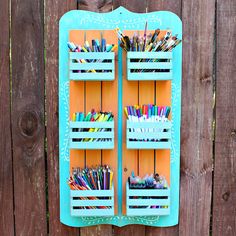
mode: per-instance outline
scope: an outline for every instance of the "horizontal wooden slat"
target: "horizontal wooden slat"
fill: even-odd
[[[141,196],[139,197],[148,196],[170,196],[170,188],[164,189],[131,189],[129,188],[129,184],[127,181],[126,186],[127,196]]]
[[[86,52],[88,53],[82,52],[69,52],[69,54],[70,60],[75,59],[93,59],[110,60],[114,60],[115,55],[114,52]]]
[[[153,128],[158,129],[156,128],[165,129],[170,129],[171,127],[171,123],[170,121],[160,122],[135,122],[127,120],[127,128]]]
[[[113,131],[107,132],[101,131],[97,131],[99,132],[70,132],[70,136],[71,140],[73,138],[112,138],[110,139],[114,138],[114,133]]]
[[[97,149],[113,149],[114,147],[114,140],[112,141],[104,141],[106,142],[101,141],[91,142],[93,141],[89,142],[70,142],[70,149],[92,149],[90,150]]]
[[[126,70],[128,71],[127,79],[130,80],[138,81],[139,80],[171,80],[173,79],[172,71],[168,72],[131,72],[130,70]]]
[[[154,131],[150,132],[127,132],[127,139],[146,139],[144,140],[151,139],[170,139],[171,137],[171,132],[165,132]]]
[[[131,199],[127,198],[126,204],[129,206],[168,206],[170,204],[170,200],[169,198],[167,199]]]
[[[130,59],[172,59],[172,52],[128,52],[127,54],[127,58]]]
[[[74,197],[113,197],[114,195],[114,189],[112,186],[112,189],[108,190],[70,190],[70,194],[71,198]]]
[[[71,215],[74,216],[110,216],[114,215],[114,208],[110,208],[112,209],[71,209]]]
[[[170,209],[168,208],[162,208],[164,209],[157,208],[153,208],[145,209],[147,208],[141,209],[134,208],[132,209],[128,208],[127,211],[127,215],[132,216],[142,216],[159,215],[166,215],[170,214]]]
[[[114,199],[108,199],[92,200],[78,200],[72,199],[71,202],[71,207],[80,206],[78,207],[83,206],[114,206]]]
[[[171,142],[167,141],[169,142],[157,142],[147,141],[149,142],[141,141],[127,141],[127,148],[130,149],[170,149],[171,147]]]
[[[128,69],[172,69],[172,62],[132,62],[128,61],[127,66]]]
[[[127,191],[127,195],[129,196],[142,197],[149,197],[153,196],[153,197],[157,196],[159,197],[164,196],[162,197],[168,196],[166,197],[170,196],[170,189],[130,189]]]
[[[110,72],[102,73],[103,72],[92,73],[94,72],[82,73],[75,73],[71,71],[69,73],[69,79],[72,80],[76,80],[81,81],[86,80],[91,81],[95,80],[93,81],[111,80],[114,80],[114,71]]]
[[[114,70],[115,67],[114,63],[107,63],[100,61],[102,62],[92,62],[88,63],[90,62],[84,63],[70,63],[69,69],[72,70]],[[109,73],[111,72],[107,72],[103,71],[103,73]]]
[[[70,128],[114,128],[114,123],[113,121],[101,122],[90,122],[80,121],[82,122],[78,121],[70,121]]]

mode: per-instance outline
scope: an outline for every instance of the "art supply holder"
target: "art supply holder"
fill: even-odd
[[[127,79],[130,80],[172,80],[172,52],[127,52]]]
[[[165,215],[169,215],[170,213],[170,189],[131,189],[130,190],[129,185],[127,181],[126,188],[126,193],[127,191],[126,199],[127,215],[130,216],[141,216],[139,215],[145,216],[158,215],[160,216]]]
[[[115,28],[119,27],[122,31],[143,31],[146,20],[148,24],[148,29],[153,32],[157,28],[164,30],[169,29],[180,38],[182,38],[182,21],[173,13],[164,11],[142,14],[129,12],[126,8],[121,7],[109,13],[98,13],[76,10],[68,12],[60,19],[59,40],[59,149],[60,167],[59,171],[60,177],[60,221],[64,224],[74,227],[82,227],[100,224],[112,224],[120,227],[131,224],[140,224],[161,227],[172,226],[178,224],[179,204],[180,143],[181,80],[182,54],[182,46],[178,45],[172,52],[124,52],[120,46],[117,54],[104,52],[89,52],[85,53],[77,52],[68,52],[67,43],[71,39],[69,35],[71,31],[81,30],[86,32],[99,30],[104,32],[108,31],[111,38]],[[123,111],[125,105],[143,104],[133,97],[127,104],[129,96],[126,92],[133,87],[138,88],[149,81],[153,82],[158,89],[159,83],[171,83],[170,99],[171,115],[170,120],[163,122],[132,122],[126,121]],[[114,187],[110,190],[70,190],[66,182],[71,168],[70,164],[72,160],[76,163],[86,159],[85,164],[89,155],[95,153],[99,153],[107,164],[111,164],[114,170]],[[132,169],[126,172],[127,167],[139,161],[147,161],[146,166],[150,165],[148,157],[149,153],[155,154],[156,158],[161,154],[164,162],[169,158],[169,187],[165,189],[130,189],[126,181]],[[85,104],[85,100],[89,98],[86,91],[92,87],[96,88],[99,82],[98,90],[101,90],[101,96],[105,96],[104,91],[109,98],[102,100],[101,107],[105,110],[108,106],[110,111],[115,110],[114,122],[71,122],[70,114],[71,110],[71,86],[76,86],[73,97],[77,104]],[[95,108],[87,104],[80,106],[84,109],[90,109]],[[90,129],[98,129],[102,132],[89,132]],[[169,105],[160,100],[158,105]],[[82,92],[84,97],[76,98]],[[89,161],[99,165],[94,161],[91,157]],[[155,129],[159,132],[148,132]],[[116,36],[115,44],[119,44]],[[155,97],[160,96],[156,91]],[[145,152],[146,158],[141,156]],[[170,85],[165,84],[164,89]],[[101,142],[104,138],[107,142]],[[101,160],[98,155],[97,160]]]
[[[114,214],[114,189],[112,186],[112,189],[108,190],[70,190],[70,197],[71,215],[75,217],[88,216],[113,216]]]
[[[70,125],[70,148],[73,149],[113,149],[114,147],[114,121],[102,122],[72,122],[71,120]]]
[[[126,132],[127,132],[126,136],[126,140],[127,148],[130,149],[170,149],[171,147],[171,123],[170,121],[162,122],[134,122],[127,120],[126,127]]]
[[[114,80],[114,72],[115,68],[114,63],[115,56],[114,52],[78,52],[69,52],[69,76],[70,80],[78,80],[82,81],[87,80],[94,81],[98,80],[99,81],[109,81]],[[85,63],[86,60],[91,62]]]

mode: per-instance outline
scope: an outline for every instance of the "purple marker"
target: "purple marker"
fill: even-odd
[[[105,190],[107,185],[106,172],[107,171],[103,170],[103,181],[104,179],[103,186],[104,191]]]
[[[131,107],[129,106],[127,107],[128,115],[128,119],[131,120],[132,120],[131,114],[132,116]]]

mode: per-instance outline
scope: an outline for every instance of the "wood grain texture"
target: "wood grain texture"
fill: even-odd
[[[120,227],[114,226],[114,236],[145,236],[145,226],[141,225],[127,225],[129,226]]]
[[[113,0],[113,9],[115,9],[121,6],[122,6],[129,10],[130,11],[143,13],[146,12],[147,2],[147,0],[142,1],[138,0]]]
[[[38,0],[34,1],[28,1],[26,0],[20,1],[12,0],[11,17],[12,29],[11,33],[12,45],[12,119],[13,157],[14,179],[15,219],[15,231],[16,235],[47,235],[47,230],[45,181],[44,131],[44,64],[43,51],[44,47],[43,42],[43,2]]]
[[[87,0],[78,0],[78,9],[83,10],[97,12],[108,12],[112,10],[112,0],[95,0],[91,1]]]
[[[81,235],[92,236],[110,236],[114,235],[112,233],[112,226],[110,225],[96,225],[98,226],[84,227],[80,229],[81,233]]]
[[[231,236],[235,235],[236,229],[236,177],[235,179],[236,173],[236,119],[236,98],[235,94],[236,90],[236,85],[235,81],[236,75],[236,70],[234,60],[236,49],[235,37],[236,33],[236,29],[235,25],[236,21],[236,2],[232,0],[228,0],[223,2],[217,1],[217,23],[216,56],[216,116],[215,151],[214,186],[213,205],[213,235],[218,236],[222,235],[227,236]]]
[[[47,125],[46,129],[47,143],[47,159],[48,199],[49,221],[49,235],[79,235],[79,229],[66,226],[60,223],[59,192],[59,172],[58,135],[58,36],[59,20],[64,13],[71,10],[76,9],[76,1],[46,0],[45,3],[45,35],[44,33],[46,59],[45,66],[45,75],[46,97],[46,101]]]
[[[187,236],[189,235],[196,236],[209,234],[211,206],[212,172],[212,126],[213,114],[212,110],[213,104],[213,65],[214,43],[214,33],[215,1],[183,0],[182,18],[183,20],[183,68],[182,91],[182,107],[181,152],[181,179],[179,235]]]
[[[159,11],[169,11],[173,12],[179,16],[181,16],[181,0],[174,0],[176,1],[170,0],[147,0],[147,10],[148,12]]]
[[[178,226],[170,227],[165,227],[161,228],[157,227],[146,226],[145,235],[146,236],[172,236],[172,235],[174,236],[179,235],[178,232]]]
[[[11,117],[10,110],[10,59],[9,57],[10,53],[9,22],[9,1],[5,0],[0,1],[0,27],[1,31],[0,50],[0,104],[0,112],[1,116],[0,123],[0,154],[0,203],[0,229],[1,235],[5,236],[9,236],[14,235],[13,196],[12,160],[11,141],[11,132],[10,128],[11,124],[10,115]]]

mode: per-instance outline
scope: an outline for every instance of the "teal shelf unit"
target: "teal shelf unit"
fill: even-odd
[[[158,28],[162,30],[170,29],[175,34],[182,39],[182,23],[178,16],[171,12],[165,11],[154,12],[143,14],[130,12],[122,7],[108,13],[98,13],[79,10],[70,11],[63,15],[59,24],[59,142],[60,206],[60,220],[63,224],[74,227],[83,227],[101,224],[112,224],[120,227],[132,224],[139,224],[158,227],[168,227],[178,224],[179,212],[179,188],[180,166],[180,134],[181,112],[181,89],[182,67],[182,45],[178,45],[172,52],[152,53],[127,52],[127,80],[145,80],[164,81],[171,80],[171,93],[172,121],[164,124],[168,132],[159,132],[158,135],[150,134],[149,138],[168,139],[166,143],[156,142],[151,144],[147,149],[170,149],[170,188],[163,190],[140,190],[126,189],[126,216],[123,212],[122,207],[124,193],[123,188],[123,182],[122,148],[126,141],[127,148],[137,148],[138,143],[132,144],[123,133],[123,128],[126,124],[123,120],[123,110],[124,106],[122,102],[124,71],[122,60],[124,52],[119,46],[116,62],[114,53],[68,53],[67,44],[70,30],[114,30],[117,26],[123,31],[128,30],[139,31],[144,29],[145,22],[148,21],[148,29],[153,31]],[[107,133],[105,138],[112,139],[116,135],[117,141],[115,145],[117,149],[117,182],[115,187],[117,196],[111,191],[107,192],[91,190],[87,191],[70,190],[66,182],[70,168],[70,149],[91,149],[101,147],[101,143],[91,144],[87,142],[73,143],[72,139],[101,138],[99,135],[95,137],[90,134],[82,134],[72,131],[81,128],[81,124],[69,122],[69,88],[70,81],[100,81],[107,80],[109,84],[115,77],[117,73],[118,85],[118,104],[117,129],[115,133]],[[131,207],[135,199],[137,205],[154,206],[164,205],[164,208],[147,208],[136,211]],[[112,208],[102,209],[97,209],[93,212],[88,209],[82,207],[103,204],[108,205]],[[81,197],[105,197],[101,204],[99,200],[78,200]],[[158,203],[149,198],[149,194],[166,197]],[[127,123],[128,128],[132,129],[159,128],[155,127],[133,126]],[[117,214],[114,213],[113,197],[117,199]],[[90,60],[92,63],[84,63],[80,60]],[[131,131],[128,136],[131,140],[133,135]],[[136,132],[136,138],[143,135]],[[129,198],[130,196],[141,197],[136,199]],[[143,70],[137,72],[138,68]],[[139,66],[136,61],[140,61]],[[139,196],[140,192],[144,195]]]
[[[144,80],[148,81],[149,80],[172,80],[173,75],[172,70],[172,52],[127,52],[127,79],[130,80]]]
[[[69,52],[69,76],[70,80],[87,81],[110,81],[114,80],[115,74],[115,56],[114,52]]]

